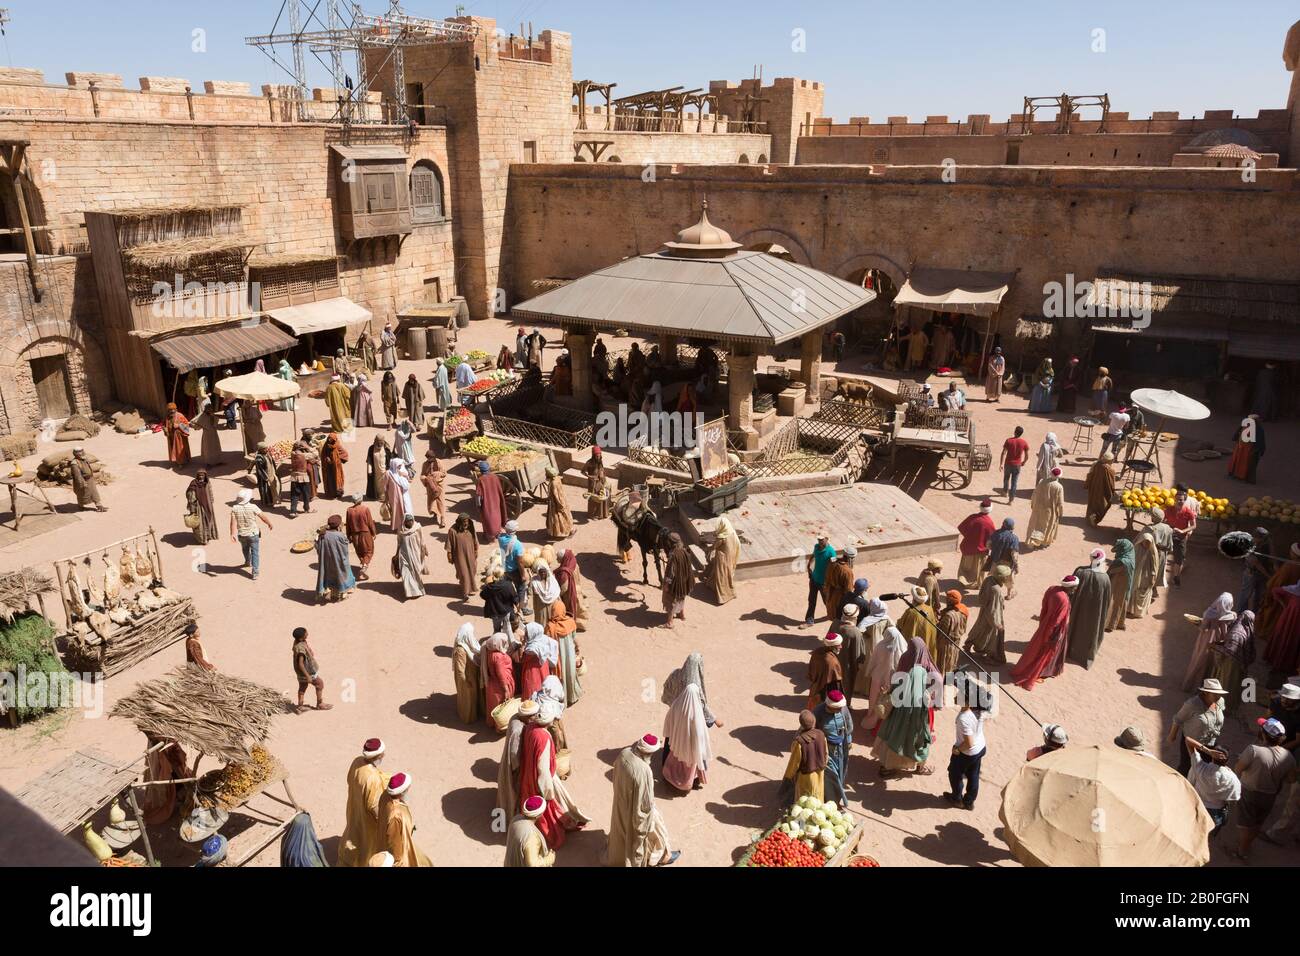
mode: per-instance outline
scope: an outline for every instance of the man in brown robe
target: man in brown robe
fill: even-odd
[[[567,502],[561,478],[557,469],[549,466],[546,471],[548,489],[547,494],[546,529],[551,540],[560,540],[570,537],[574,532],[574,524],[571,511]]]
[[[168,403],[162,425],[162,430],[167,441],[168,459],[177,470],[183,469],[189,462],[191,458],[189,443],[190,426],[187,418],[178,411],[175,403]]]
[[[338,866],[359,867],[366,866],[373,855],[385,850],[386,840],[380,817],[380,805],[388,780],[379,768],[385,749],[382,739],[372,738],[365,741],[360,755],[353,760],[347,775],[346,825],[338,849]]]
[[[856,548],[847,545],[841,551],[838,557],[827,567],[823,587],[823,595],[828,613],[833,619],[846,602],[847,597],[851,591],[854,579],[853,562],[856,556]]]
[[[713,549],[704,573],[704,579],[714,591],[717,603],[722,606],[735,598],[735,572],[738,561],[740,545],[738,536],[726,514],[720,517],[715,531]]]
[[[70,465],[70,473],[72,485],[79,507],[83,509],[92,504],[98,512],[107,511],[101,500],[93,468],[87,459],[83,448],[74,448]]]
[[[488,461],[478,462],[479,473],[476,490],[476,501],[478,505],[483,534],[490,543],[495,541],[509,517],[509,508],[499,476],[491,473]]]
[[[581,470],[587,481],[588,520],[609,518],[611,498],[600,446],[592,446],[591,457]]]
[[[200,457],[204,465],[210,467],[219,463],[222,456],[218,418],[214,404],[210,398],[204,397],[202,401],[201,408],[198,414],[191,422],[191,427],[199,429],[201,433]]]
[[[420,480],[426,490],[429,515],[437,519],[438,527],[442,528],[446,527],[444,487],[446,476],[434,449],[430,448],[426,453],[426,458],[420,473]]]
[[[373,557],[375,536],[377,532],[372,512],[364,502],[363,496],[359,493],[350,496],[351,505],[345,513],[345,529],[348,540],[356,552],[360,566],[357,576],[361,580],[368,579],[368,567]]]
[[[462,599],[467,599],[477,592],[476,578],[478,555],[478,544],[471,520],[468,515],[460,514],[447,534],[446,552],[449,563],[454,567],[460,592]]]
[[[843,644],[843,639],[837,632],[830,632],[822,641],[822,645],[813,651],[810,657],[808,672],[810,687],[807,708],[811,710],[824,699],[827,691],[831,689],[842,690],[843,676],[843,668],[838,654]]]
[[[694,571],[689,553],[685,547],[680,535],[674,532],[669,537],[670,549],[666,559],[661,591],[662,602],[666,617],[665,628],[672,629],[674,620],[678,618],[685,620],[684,611],[685,600],[694,584]]]
[[[391,777],[379,806],[380,819],[385,838],[385,849],[394,857],[394,867],[429,867],[433,865],[428,857],[415,843],[413,838],[414,826],[410,809],[403,798],[413,782],[409,773],[399,771]]]
[[[1094,526],[1099,525],[1110,508],[1115,495],[1116,476],[1113,468],[1114,456],[1110,451],[1101,455],[1088,472],[1085,483],[1088,497],[1086,512],[1088,522]]]
[[[341,443],[337,434],[331,433],[327,438],[320,451],[320,461],[325,497],[337,498],[343,496],[345,478],[343,465],[348,461],[348,453]]]

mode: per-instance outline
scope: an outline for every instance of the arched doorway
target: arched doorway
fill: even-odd
[[[747,155],[742,153],[739,157],[737,162],[740,164],[749,164],[750,161]]]

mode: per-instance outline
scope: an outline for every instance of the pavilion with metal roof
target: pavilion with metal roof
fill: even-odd
[[[725,346],[729,352],[728,426],[741,432],[751,428],[754,375],[758,356],[797,338],[801,344],[800,380],[806,384],[810,403],[817,399],[823,329],[837,319],[871,302],[877,293],[817,270],[767,253],[748,251],[708,219],[706,200],[700,219],[657,252],[627,258],[521,303],[511,310],[519,320],[557,322],[568,334],[575,396],[585,405],[590,402],[590,350],[597,331],[619,329],[661,338],[661,343],[675,348],[677,337],[688,336]]]

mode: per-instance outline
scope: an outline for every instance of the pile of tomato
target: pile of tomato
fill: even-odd
[[[719,488],[742,477],[742,473],[738,470],[733,468],[721,474],[708,478],[703,479],[699,484],[703,487],[711,490]]]
[[[854,857],[849,863],[849,867],[865,867],[876,868],[881,865],[872,858],[867,856]]]
[[[500,383],[490,379],[483,379],[477,381],[465,389],[466,392],[475,393],[485,391],[494,387]]]
[[[800,841],[794,840],[779,830],[775,830],[755,846],[749,860],[749,865],[755,867],[823,867],[826,861],[824,856],[808,847]]]

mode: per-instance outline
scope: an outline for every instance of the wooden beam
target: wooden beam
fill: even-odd
[[[17,205],[19,209],[30,281],[34,300],[39,303],[43,297],[37,278],[37,261],[31,224],[21,180],[21,172],[26,148],[26,144],[16,144],[9,165],[9,170],[12,180]]]

